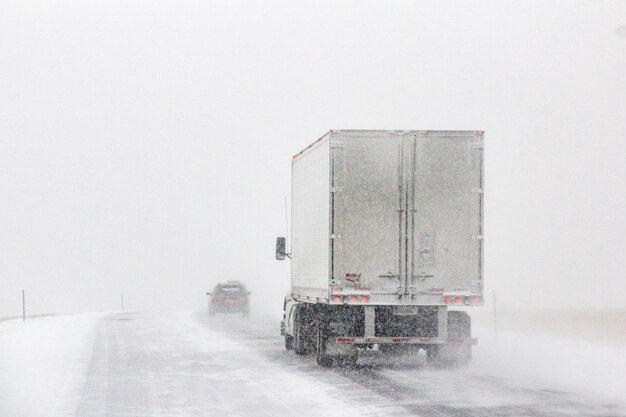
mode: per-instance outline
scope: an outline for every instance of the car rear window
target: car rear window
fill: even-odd
[[[243,288],[239,286],[220,286],[217,291],[218,293],[231,294],[241,293],[244,292]]]

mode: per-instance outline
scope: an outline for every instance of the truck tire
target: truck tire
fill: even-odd
[[[448,314],[448,336],[454,338],[471,338],[471,318],[467,312],[463,311],[450,311]],[[472,345],[458,345],[451,348],[453,357],[449,362],[450,362],[452,366],[462,366],[466,364],[471,360],[472,354]]]
[[[323,325],[318,324],[317,328],[316,341],[316,360],[317,364],[323,367],[332,367],[335,362],[333,356],[326,354],[326,333]]]
[[[458,367],[467,364],[471,359],[471,345],[429,345],[426,349],[428,363],[436,367]],[[448,337],[453,338],[467,338],[471,337],[471,319],[468,313],[463,311],[448,311]]]
[[[466,365],[471,359],[471,345],[432,345],[426,350],[427,354],[427,360],[428,364],[437,368],[454,368]]]
[[[317,355],[316,360],[317,364],[323,367],[328,368],[332,367],[334,363],[334,360],[332,356],[327,355],[323,354],[325,355]]]
[[[355,367],[357,363],[358,357],[357,353],[352,355],[340,355],[335,358],[335,364],[340,366],[343,367]]]
[[[306,334],[303,329],[303,324],[302,315],[299,307],[295,314],[294,327],[294,344],[293,342],[294,352],[298,355],[306,355],[307,351],[306,344]]]
[[[288,352],[289,351],[294,349],[294,339],[292,336],[286,335],[284,336],[285,340],[285,348]]]
[[[466,338],[471,337],[471,319],[468,313],[463,311],[448,311],[448,336],[452,338]]]
[[[434,367],[439,368],[447,366],[447,362],[441,358],[440,353],[440,345],[429,345],[426,349],[426,359],[428,364]]]

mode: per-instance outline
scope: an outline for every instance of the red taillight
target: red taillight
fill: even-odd
[[[358,300],[358,296],[354,295],[353,296],[352,295],[350,299],[351,301],[352,302],[357,302]]]
[[[447,305],[448,304],[452,302],[452,298],[450,296],[446,296],[445,298],[444,296],[444,301]]]
[[[479,296],[472,296],[470,300],[471,300],[471,304],[477,304],[481,303],[481,297]]]
[[[455,303],[459,304],[462,303],[463,299],[462,297],[458,296],[456,297],[455,298]]]
[[[362,296],[361,299],[362,302],[369,302],[369,297],[367,296]]]
[[[342,297],[337,295],[334,296],[334,301],[336,302],[340,302],[342,301]]]

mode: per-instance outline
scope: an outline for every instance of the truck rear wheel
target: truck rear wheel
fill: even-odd
[[[316,342],[316,360],[317,364],[323,367],[332,367],[335,361],[333,357],[327,354],[326,349],[326,333],[323,324],[318,323],[317,327]]]
[[[327,355],[323,354],[325,355],[319,355],[316,357],[316,361],[318,365],[328,368],[333,366],[334,362],[334,360],[332,356]]]
[[[292,336],[286,335],[284,336],[285,340],[285,348],[288,352],[289,351],[294,349],[294,339]]]
[[[355,367],[357,363],[358,357],[357,353],[352,355],[340,355],[335,358],[335,363],[340,366],[345,367]]]
[[[465,365],[471,360],[471,345],[432,345],[427,350],[427,362],[432,366],[440,368],[453,368]]]
[[[305,342],[304,344],[303,336],[304,336],[301,328],[302,326],[300,323],[296,322],[295,325],[294,334],[295,332],[294,339],[294,350],[297,355],[305,355],[306,353]]]
[[[304,324],[303,315],[300,308],[298,308],[295,314],[294,327],[294,343],[293,341],[294,352],[298,355],[306,355],[307,351],[307,341],[306,339],[307,335],[304,329]]]
[[[471,345],[431,345],[426,348],[427,356],[427,362],[432,365],[438,367],[457,367],[467,364],[471,359]],[[448,311],[448,338],[467,338],[471,337],[471,319],[467,312],[461,311]]]
[[[439,357],[439,345],[429,345],[426,349],[426,355],[427,363],[431,365],[436,366],[441,365]]]
[[[471,337],[471,319],[468,313],[463,311],[448,311],[448,336],[452,338],[467,338]]]

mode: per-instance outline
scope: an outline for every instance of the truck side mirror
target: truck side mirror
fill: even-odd
[[[286,255],[286,241],[285,237],[277,237],[276,242],[276,252],[275,256],[277,260],[284,260]]]

